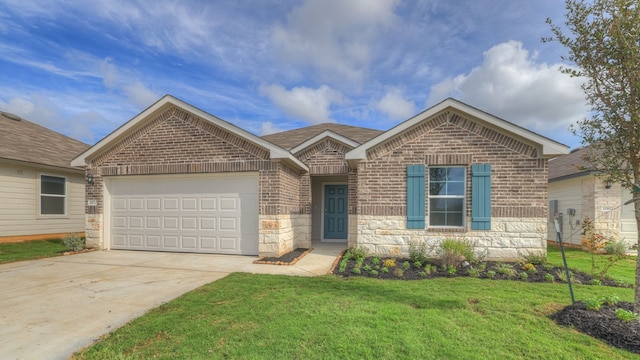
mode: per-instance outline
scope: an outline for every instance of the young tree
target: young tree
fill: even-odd
[[[569,55],[562,58],[574,64],[578,67],[566,67],[561,70],[573,76],[584,77],[585,82],[582,88],[591,107],[589,117],[572,127],[571,131],[582,138],[582,144],[591,146],[592,152],[585,158],[592,167],[630,191],[634,193],[634,198],[640,198],[640,117],[640,13],[638,0],[566,0],[566,21],[567,31],[547,19],[554,37],[542,40],[547,41],[556,40],[568,49]],[[636,265],[636,278],[634,311],[640,314],[640,261]],[[638,234],[640,234],[640,199],[634,202]]]

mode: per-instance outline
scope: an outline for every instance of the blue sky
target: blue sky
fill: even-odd
[[[558,43],[541,43],[540,38],[551,35],[545,19],[550,16],[558,25],[564,22],[564,2],[559,0],[363,0],[169,1],[101,0],[92,1],[54,0],[0,0],[0,110],[11,112],[92,145],[167,93],[258,135],[327,122],[331,122],[386,130],[450,96],[575,148],[580,140],[568,132],[569,125],[585,117],[588,110],[578,80],[558,72],[564,50]]]

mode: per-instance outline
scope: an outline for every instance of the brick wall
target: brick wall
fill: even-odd
[[[470,164],[475,163],[488,163],[492,165],[492,215],[498,217],[546,217],[547,187],[547,160],[537,158],[537,152],[535,148],[468,120],[457,114],[446,112],[415,128],[370,150],[367,155],[367,161],[360,163],[358,169],[358,215],[406,216],[406,166],[410,164],[443,165],[461,165],[467,167],[467,216],[471,216],[470,191],[471,187]]]

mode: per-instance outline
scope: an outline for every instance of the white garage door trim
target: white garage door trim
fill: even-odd
[[[104,230],[105,248],[110,249],[228,254],[258,255],[258,172],[246,173],[129,176],[105,177],[104,188]]]

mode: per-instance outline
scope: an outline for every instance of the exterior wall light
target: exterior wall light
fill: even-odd
[[[605,182],[605,189],[610,189],[612,186],[612,181],[611,179],[607,179]]]
[[[94,179],[92,174],[91,173],[87,173],[86,178],[86,183],[89,185],[94,185]]]

